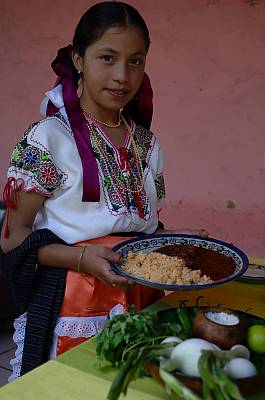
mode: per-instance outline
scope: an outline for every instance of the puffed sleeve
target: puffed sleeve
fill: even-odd
[[[60,188],[65,178],[64,172],[60,169],[59,165],[55,162],[53,155],[55,149],[49,147],[49,140],[46,138],[51,134],[52,126],[46,123],[41,121],[30,126],[16,145],[12,152],[7,175],[8,179],[13,178],[16,182],[17,186],[28,192],[33,190],[38,192],[47,197],[51,197],[55,191]],[[48,127],[48,134],[47,134],[47,125]]]

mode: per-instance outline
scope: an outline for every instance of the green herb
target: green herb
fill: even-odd
[[[146,311],[137,312],[136,308],[132,304],[124,314],[118,315],[107,321],[103,330],[97,337],[96,340],[97,345],[96,348],[97,354],[101,360],[107,360],[115,366],[120,366],[128,357],[130,352],[143,345],[154,344],[159,342],[164,338],[170,335],[178,335],[182,329],[178,323],[172,321],[173,323],[169,322],[160,324],[158,318],[157,314]]]
[[[191,318],[199,311],[199,297],[195,306],[195,311],[190,307],[185,307],[185,300],[176,310],[167,310],[163,313],[153,313],[146,311],[137,312],[135,306],[130,306],[124,314],[116,316],[106,322],[104,329],[96,338],[97,346],[96,350],[100,360],[105,359],[120,368],[110,388],[107,400],[117,400],[121,393],[126,394],[130,382],[143,374],[147,362],[155,363],[158,367],[161,378],[169,389],[185,400],[202,400],[200,397],[178,380],[176,376],[165,369],[165,362],[169,361],[176,344],[170,343],[161,343],[162,339],[169,336],[180,336],[187,338],[190,333]],[[224,371],[224,367],[232,358],[240,356],[237,349],[230,351],[210,351],[202,350],[198,365],[201,378],[203,382],[203,400],[243,400],[238,388]]]

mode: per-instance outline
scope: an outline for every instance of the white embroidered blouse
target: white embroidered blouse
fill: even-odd
[[[98,165],[100,184],[100,202],[82,202],[83,179],[81,162],[71,129],[68,122],[61,112],[54,116],[45,118],[29,128],[13,150],[7,177],[14,177],[25,192],[34,190],[47,197],[35,220],[34,229],[48,228],[69,244],[106,235],[117,232],[128,232],[135,231],[150,234],[156,230],[158,223],[158,212],[165,195],[163,175],[163,155],[159,144],[155,137],[150,131],[131,123],[131,128],[134,140],[127,135],[123,146],[128,154],[129,167],[133,173],[134,184],[132,188],[130,175],[119,150],[111,141],[109,137],[99,126],[95,126],[94,134],[91,139],[92,145]],[[144,214],[143,219],[139,215],[138,209],[133,196],[136,187],[138,191]],[[142,178],[140,172],[144,173]]]

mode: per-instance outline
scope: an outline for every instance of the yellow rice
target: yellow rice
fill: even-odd
[[[196,284],[205,284],[213,282],[208,276],[202,275],[201,270],[192,270],[186,266],[184,260],[175,256],[167,256],[167,255],[154,252],[146,253],[141,252],[137,253],[129,252],[128,257],[122,264],[123,270],[133,276],[149,281],[167,284],[187,285]]]

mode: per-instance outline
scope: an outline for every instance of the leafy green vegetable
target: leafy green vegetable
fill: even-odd
[[[172,343],[160,343],[163,339],[169,336],[187,337],[188,329],[185,329],[185,319],[179,320],[177,309],[171,309],[153,313],[146,311],[137,312],[135,306],[130,306],[124,314],[116,316],[106,322],[104,329],[96,338],[97,348],[97,353],[100,359],[109,361],[113,365],[120,368],[111,386],[108,396],[108,400],[117,400],[121,393],[126,394],[128,386],[132,380],[136,379],[143,374],[145,364],[150,361],[159,367],[160,376],[171,390],[186,400],[200,400],[202,399],[182,384],[174,374],[170,374],[165,370],[164,365],[176,345]],[[224,367],[228,361],[235,357],[237,350],[227,351],[213,351],[203,350],[198,364],[203,386],[203,400],[244,400],[238,388],[225,372]],[[252,354],[251,357],[259,372],[264,372],[265,365],[264,356]],[[248,326],[260,322],[259,318],[245,313],[239,312],[247,322]],[[180,308],[186,312],[192,321],[199,309],[198,303],[193,307]]]
[[[180,333],[181,329],[180,325],[174,321],[170,321],[159,324],[159,320],[157,314],[146,311],[137,312],[135,306],[131,305],[125,313],[121,315],[118,315],[107,321],[103,330],[97,337],[96,340],[97,345],[96,348],[97,354],[101,360],[105,359],[115,366],[119,366],[126,360],[129,353],[137,347],[144,345],[159,343],[164,338],[171,335],[177,335]]]

